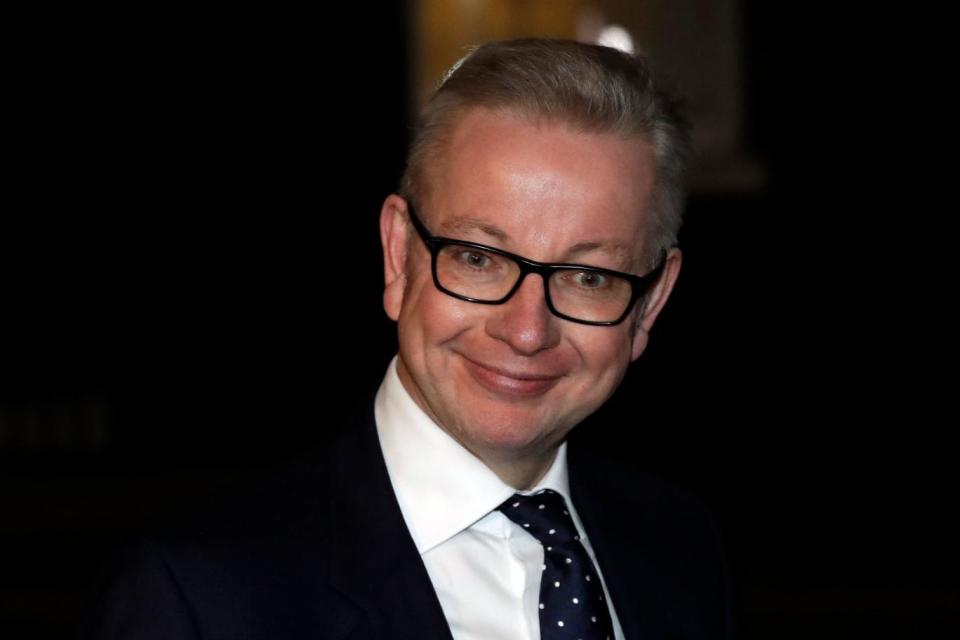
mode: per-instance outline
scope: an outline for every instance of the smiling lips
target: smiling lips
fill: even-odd
[[[476,381],[482,386],[488,390],[499,395],[516,398],[526,398],[538,396],[549,390],[559,381],[562,376],[556,376],[532,373],[512,372],[497,368],[479,364],[469,359],[464,358],[468,370]]]

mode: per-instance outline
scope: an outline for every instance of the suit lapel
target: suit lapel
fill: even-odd
[[[647,640],[661,637],[663,626],[663,609],[660,605],[658,570],[649,539],[642,527],[635,527],[635,519],[629,515],[636,507],[635,503],[604,481],[606,474],[603,468],[588,457],[570,447],[569,468],[571,496],[591,542],[624,633],[627,640]]]
[[[452,640],[443,612],[424,565],[404,521],[392,488],[377,438],[371,400],[331,452],[330,460],[332,493],[329,512],[332,516],[330,578],[331,585],[361,610],[378,637],[404,639],[434,638]]]

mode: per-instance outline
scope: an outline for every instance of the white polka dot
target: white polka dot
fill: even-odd
[[[538,507],[538,509],[542,510],[545,509],[545,505],[541,504]]]
[[[577,541],[581,540],[579,535],[575,535],[577,536],[574,536],[574,540]]]
[[[555,587],[559,587],[560,586],[560,582],[559,581],[555,581],[554,584]]]
[[[603,596],[601,595],[603,594],[599,595],[599,600],[602,601],[603,601]]]
[[[563,514],[565,515],[569,515],[569,512],[567,510],[563,510]]]
[[[514,502],[512,506],[512,507],[516,508],[521,504],[518,502]]]
[[[524,523],[523,526],[525,528],[529,528],[530,526],[530,524],[528,523]]]
[[[572,600],[573,603],[575,604],[579,604],[579,599],[575,597]]]
[[[566,558],[566,562],[567,564],[571,564],[572,563],[572,559],[570,558]]]
[[[548,533],[551,535],[555,534],[556,530],[554,529],[550,529]]]
[[[543,610],[545,607],[543,603],[540,603],[539,605],[539,609]]]
[[[548,551],[552,551],[552,546],[547,546],[546,549]]]
[[[591,577],[588,573],[585,577],[586,581],[591,581]]]
[[[546,564],[543,564],[542,567],[542,571],[545,571],[546,569]]]
[[[591,622],[595,623],[597,620],[596,616],[591,616]]]
[[[562,620],[557,622],[559,627],[563,627],[564,626],[564,622]]]

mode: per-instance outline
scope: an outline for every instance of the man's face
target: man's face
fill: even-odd
[[[629,363],[644,351],[648,331],[671,288],[680,264],[679,252],[673,251],[659,285],[653,288],[642,319],[634,313],[617,326],[589,326],[554,317],[545,303],[543,278],[533,273],[504,305],[483,305],[456,299],[438,290],[432,281],[429,251],[415,232],[408,232],[405,201],[394,195],[386,200],[381,217],[387,287],[384,297],[386,311],[399,325],[398,374],[413,399],[439,425],[480,458],[506,460],[541,455],[555,447],[575,425],[598,408],[616,389]],[[533,123],[510,114],[477,108],[463,114],[433,170],[429,194],[415,206],[431,234],[494,246],[537,261],[585,264],[643,275],[650,267],[641,247],[649,229],[654,168],[652,151],[647,145],[608,134],[577,133],[562,125]]]

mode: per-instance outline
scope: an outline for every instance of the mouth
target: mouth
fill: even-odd
[[[545,374],[534,372],[511,371],[494,366],[479,363],[464,357],[467,370],[476,381],[485,389],[497,395],[509,398],[520,399],[532,398],[544,394],[556,385],[563,376]]]

